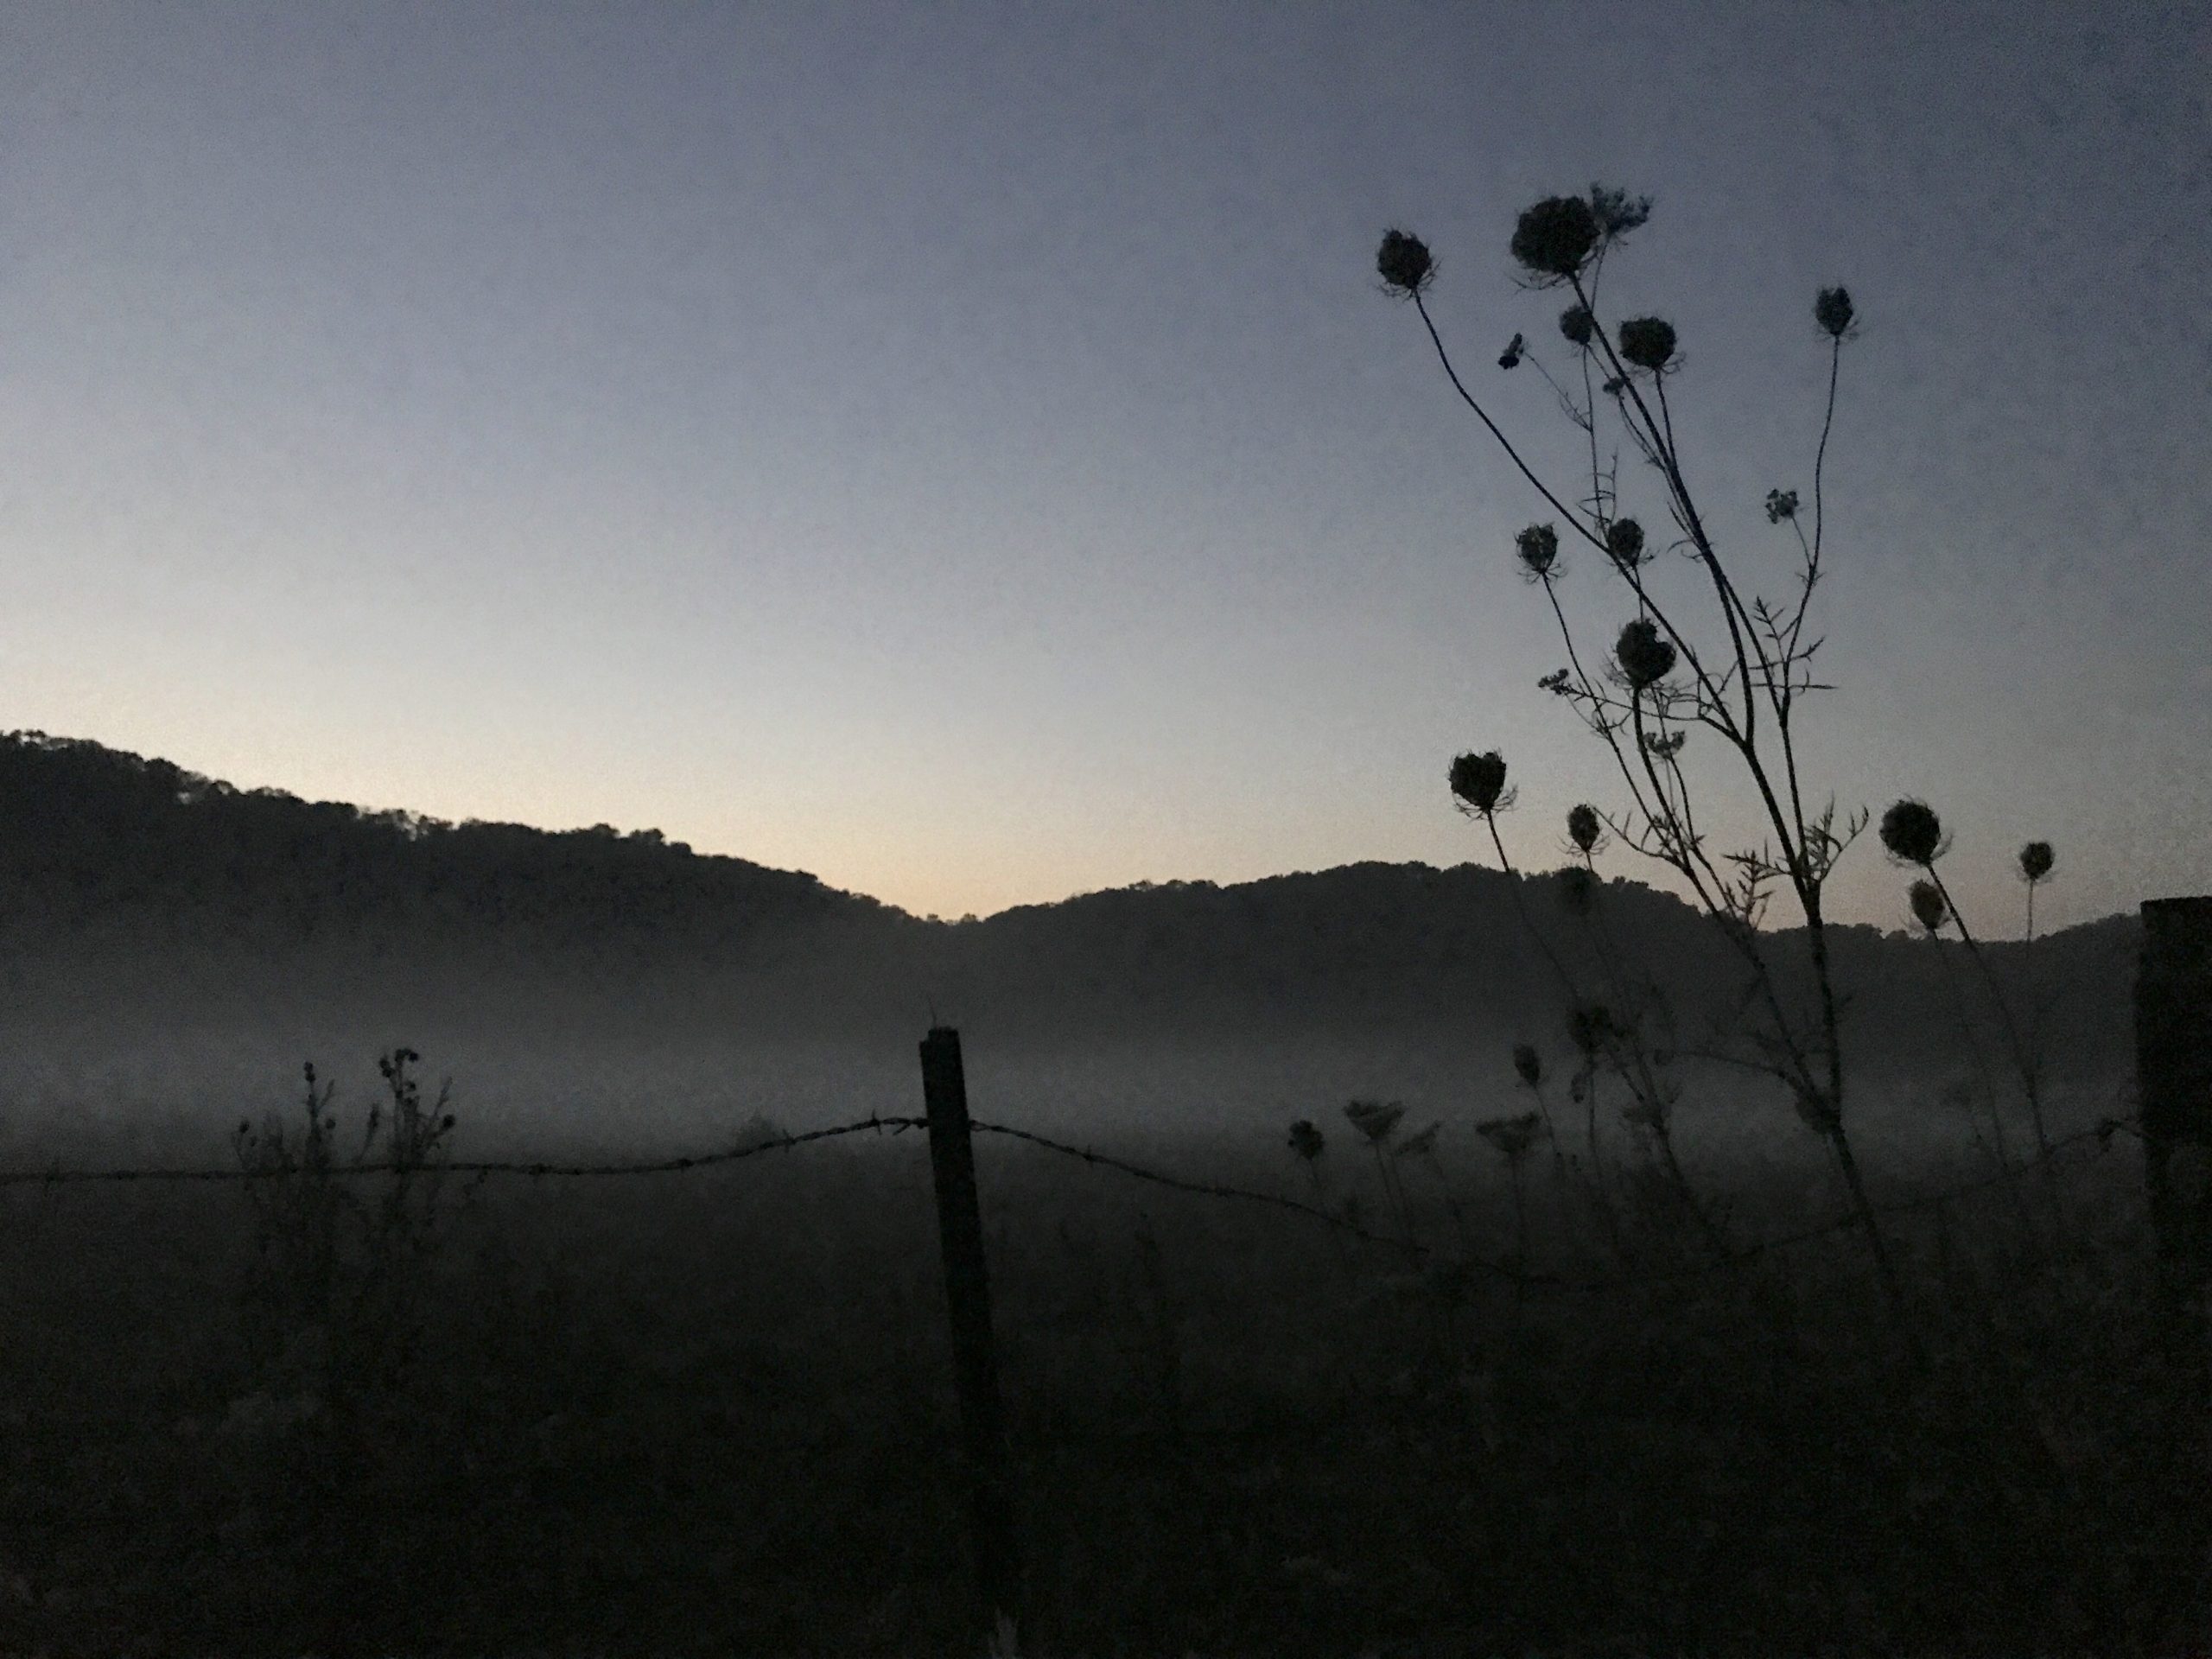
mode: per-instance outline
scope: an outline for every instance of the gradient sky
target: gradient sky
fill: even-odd
[[[2201,5],[919,6],[55,3],[0,11],[0,721],[160,755],[237,783],[448,816],[642,827],[947,916],[1154,878],[1236,880],[1360,860],[1489,861],[1443,783],[1455,750],[1500,747],[1520,787],[1516,858],[1554,864],[1567,805],[1620,803],[1602,750],[1534,681],[1563,659],[1540,597],[1514,578],[1510,536],[1540,507],[1448,393],[1414,315],[1375,290],[1372,250],[1386,225],[1419,231],[1440,260],[1434,312],[1497,412],[1564,469],[1573,450],[1541,380],[1492,364],[1516,329],[1555,349],[1556,296],[1517,291],[1504,249],[1518,207],[1603,178],[1656,196],[1656,214],[1608,272],[1612,298],[1675,321],[1687,358],[1672,396],[1722,547],[1779,597],[1788,564],[1758,506],[1770,486],[1808,487],[1825,354],[1808,314],[1818,285],[1847,283],[1859,307],[1830,460],[1829,695],[1808,715],[1812,770],[1852,804],[1924,793],[1956,831],[1950,880],[1988,933],[2018,931],[2012,852],[2032,835],[2059,849],[2041,917],[2061,924],[2212,886],[2211,11]],[[1869,836],[1834,880],[1834,914],[1899,925],[1904,882]],[[1582,560],[1567,588],[1595,639],[1626,620],[1618,589]],[[1705,770],[1715,842],[1747,830],[1732,776]],[[1663,521],[1654,483],[1628,474],[1626,507]]]

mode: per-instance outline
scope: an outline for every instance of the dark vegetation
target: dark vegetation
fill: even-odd
[[[988,1145],[982,1160],[1033,1605],[1027,1650],[1046,1655],[2178,1653],[2202,1603],[2201,1443],[2146,1332],[2136,1159],[2090,1143],[2066,1163],[2064,1234],[2038,1234],[1995,1187],[1892,1226],[1934,1370],[1916,1376],[1899,1358],[1863,1261],[1836,1236],[1726,1271],[1593,1294],[1531,1293],[1446,1266],[1461,1230],[1490,1258],[1516,1249],[1514,1205],[1488,1150],[1463,1135],[1392,1166],[1412,1232],[1443,1255],[1426,1268],[1302,1221],[1149,1192],[1111,1176]],[[408,1231],[380,1236],[373,1185],[321,1290],[311,1256],[262,1249],[238,1190],[9,1189],[0,1211],[9,1342],[0,1363],[0,1649],[60,1654],[971,1654],[956,1446],[925,1150],[912,1138],[798,1151],[679,1179],[448,1186]],[[1541,1166],[1530,1178],[1534,1261],[1600,1274],[1618,1267]],[[1773,1179],[1730,1195],[1746,1235],[1781,1232],[1836,1204],[1829,1182]],[[1387,1231],[1399,1225],[1373,1165],[1332,1119],[1319,1179]],[[1626,1219],[1634,1259],[1654,1270],[1694,1262],[1698,1249],[1656,1194]],[[1197,1172],[1291,1189],[1288,1167],[1215,1157]],[[365,1103],[340,1098],[340,1138],[358,1136]]]

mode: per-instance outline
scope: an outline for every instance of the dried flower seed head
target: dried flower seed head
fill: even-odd
[[[1530,575],[1541,578],[1551,571],[1556,561],[1559,543],[1556,530],[1549,524],[1531,524],[1516,534],[1516,548],[1518,559]]]
[[[1500,369],[1509,371],[1517,366],[1522,358],[1525,346],[1525,336],[1516,332],[1511,340],[1497,359]]]
[[[1490,1119],[1478,1125],[1478,1133],[1505,1158],[1510,1165],[1517,1165],[1533,1147],[1536,1141],[1541,1121],[1538,1113],[1529,1113],[1515,1116]]]
[[[1344,1114],[1357,1132],[1371,1143],[1379,1144],[1387,1141],[1403,1116],[1404,1109],[1400,1103],[1354,1100],[1344,1108]]]
[[[1434,263],[1428,249],[1421,238],[1392,228],[1384,233],[1376,257],[1376,270],[1387,291],[1411,299],[1425,290],[1434,278]]]
[[[1395,1154],[1400,1157],[1418,1157],[1433,1155],[1436,1141],[1440,1132],[1440,1122],[1434,1122],[1408,1136],[1396,1147]]]
[[[1621,355],[1635,365],[1656,372],[1663,371],[1675,355],[1676,334],[1672,325],[1657,317],[1642,317],[1622,321],[1618,334]]]
[[[1567,816],[1567,830],[1569,837],[1579,851],[1586,855],[1591,853],[1600,836],[1600,821],[1593,807],[1587,804],[1580,804],[1571,809]]]
[[[1796,491],[1770,490],[1765,500],[1766,513],[1770,524],[1777,524],[1796,517],[1799,499]]]
[[[1606,525],[1605,537],[1607,550],[1617,564],[1625,569],[1631,568],[1644,561],[1645,537],[1639,523],[1632,518],[1621,518]]]
[[[1510,244],[1511,256],[1543,285],[1566,281],[1581,272],[1596,250],[1602,232],[1599,220],[1590,202],[1579,196],[1547,198],[1521,213]]]
[[[1815,321],[1824,333],[1835,339],[1842,339],[1853,323],[1855,310],[1847,289],[1840,286],[1819,290],[1815,308]]]
[[[1523,1084],[1534,1089],[1541,1084],[1542,1074],[1541,1058],[1535,1046],[1523,1042],[1515,1044],[1512,1052],[1512,1060],[1516,1073]]]
[[[1912,881],[1909,889],[1909,903],[1915,919],[1931,935],[1938,931],[1948,918],[1948,906],[1942,893],[1932,881],[1923,879]]]
[[[1648,618],[1639,618],[1625,625],[1618,639],[1615,655],[1622,674],[1632,689],[1641,691],[1660,682],[1673,670],[1676,661],[1675,648],[1661,636],[1656,624]]]
[[[2032,887],[2048,877],[2054,865],[2054,851],[2050,842],[2037,841],[2029,842],[2023,846],[2018,855],[2018,866],[2023,878]]]
[[[1449,783],[1452,792],[1470,810],[1487,817],[1496,811],[1502,799],[1506,777],[1506,763],[1497,751],[1478,753],[1464,753],[1455,758],[1449,770]]]
[[[1608,239],[1617,238],[1648,222],[1652,205],[1650,197],[1632,197],[1621,188],[1592,183],[1589,198],[1603,236]]]
[[[1879,837],[1893,859],[1900,862],[1928,867],[1944,851],[1940,818],[1925,803],[1910,798],[1898,800],[1885,812],[1879,826]]]
[[[1290,1127],[1287,1144],[1295,1155],[1308,1162],[1318,1160],[1326,1148],[1323,1135],[1310,1120],[1299,1120]]]
[[[1594,1057],[1615,1029],[1609,1008],[1602,1003],[1579,1004],[1569,1011],[1568,1034],[1573,1047],[1586,1058]]]
[[[1579,303],[1567,308],[1561,315],[1559,321],[1560,331],[1567,340],[1579,346],[1586,346],[1592,342],[1595,330],[1594,318],[1587,308]]]

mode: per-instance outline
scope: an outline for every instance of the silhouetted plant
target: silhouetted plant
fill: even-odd
[[[1395,1212],[1402,1236],[1410,1243],[1412,1234],[1403,1194],[1392,1173],[1384,1152],[1405,1112],[1402,1103],[1355,1099],[1344,1109],[1346,1118],[1369,1144],[1375,1159],[1385,1200]]]
[[[1948,897],[1934,881],[1924,878],[1913,880],[1908,889],[1908,908],[1938,957],[1938,971],[1948,989],[1961,1046],[1972,1058],[1992,1134],[1988,1150],[2016,1206],[2024,1241],[2032,1248],[2036,1243],[2033,1224],[2020,1194],[2003,1123],[2002,1109],[1990,1068],[1975,1033],[1962,988],[1958,984],[1942,938],[1942,929],[1953,918]],[[1969,1103],[1974,1091],[1969,1084],[1952,1085],[1953,1103],[1956,1103],[1956,1089],[1965,1088]],[[1934,845],[1934,841],[1921,841],[1914,844]]]
[[[1539,580],[1553,571],[1557,561],[1558,538],[1555,529],[1547,524],[1532,524],[1517,533],[1516,540],[1517,554],[1529,579]]]
[[[1602,830],[1596,810],[1589,804],[1581,804],[1571,809],[1567,816],[1568,838],[1574,849],[1586,859],[1592,856],[1602,836]]]
[[[2037,1070],[2000,984],[1936,865],[1951,847],[1937,814],[1925,803],[1908,797],[1895,803],[1883,815],[1880,836],[1894,862],[1920,868],[1925,879],[1914,884],[1916,912],[1919,906],[1918,889],[1928,887],[1938,895],[1980,972],[1997,1013],[2030,1109],[2039,1156],[2045,1164],[2046,1184],[2050,1179],[2047,1165],[2051,1152]],[[2039,861],[2049,854],[2048,843],[2032,843],[2019,855],[2023,873],[2028,868],[2030,850],[2040,846]],[[2052,1201],[2056,1205],[2055,1187],[2050,1187]]]
[[[303,1123],[296,1129],[272,1113],[259,1129],[242,1120],[232,1137],[255,1224],[256,1251],[245,1292],[261,1357],[299,1372],[285,1381],[310,1384],[325,1402],[396,1381],[411,1362],[418,1333],[423,1275],[440,1240],[442,1149],[455,1127],[448,1083],[427,1103],[411,1068],[421,1057],[401,1047],[378,1058],[386,1093],[365,1115],[361,1137],[349,1154],[340,1150],[332,1083],[321,1081],[312,1063],[304,1066]]]
[[[1620,353],[1630,363],[1656,373],[1664,371],[1676,354],[1676,334],[1672,325],[1656,316],[1625,320],[1618,327]]]
[[[1292,1124],[1287,1139],[1288,1148],[1305,1167],[1318,1206],[1327,1209],[1327,1198],[1320,1167],[1320,1161],[1325,1152],[1325,1141],[1321,1131],[1309,1120],[1300,1119]]]
[[[1521,566],[1543,588],[1567,648],[1568,664],[1541,683],[1570,702],[1611,753],[1633,807],[1605,825],[1630,849],[1675,870],[1743,959],[1764,1026],[1747,1035],[1751,1052],[1725,1056],[1777,1077],[1830,1150],[1871,1249],[1902,1339],[1920,1356],[1891,1250],[1865,1187],[1845,1123],[1845,1067],[1822,898],[1828,874],[1867,822],[1863,812],[1839,820],[1835,801],[1809,807],[1800,771],[1796,718],[1802,697],[1821,687],[1809,671],[1821,641],[1804,632],[1825,548],[1824,459],[1834,418],[1841,346],[1855,328],[1856,309],[1841,287],[1821,289],[1812,309],[1829,353],[1827,393],[1814,464],[1809,534],[1795,490],[1767,493],[1767,520],[1796,537],[1800,558],[1791,601],[1779,605],[1745,593],[1719,552],[1702,505],[1688,482],[1669,400],[1681,344],[1673,325],[1648,315],[1607,327],[1598,303],[1605,264],[1625,236],[1649,219],[1649,200],[1598,184],[1584,194],[1547,197],[1519,214],[1509,245],[1529,286],[1567,288],[1573,302],[1559,321],[1581,380],[1579,397],[1526,346],[1522,354],[1552,383],[1571,422],[1587,436],[1588,489],[1565,493],[1548,484],[1461,378],[1425,303],[1433,267],[1423,245],[1418,277],[1396,285],[1418,310],[1452,388],[1557,517],[1555,533],[1576,535],[1605,555],[1605,567],[1628,587],[1635,607],[1600,677],[1579,651],[1559,595],[1557,559]],[[1615,428],[1650,468],[1685,552],[1707,583],[1725,643],[1710,652],[1693,638],[1681,608],[1654,586],[1641,524],[1618,513],[1618,471],[1605,466],[1600,428]],[[1711,850],[1699,828],[1681,753],[1690,727],[1705,728],[1740,762],[1766,831],[1760,845],[1722,855]],[[1786,885],[1802,915],[1815,1003],[1810,1022],[1798,1017],[1757,938],[1774,887]],[[1662,1094],[1630,1109],[1656,1130],[1668,1110]],[[1384,264],[1403,257],[1396,232],[1385,239]],[[1494,811],[1479,810],[1501,851]],[[1897,828],[1918,845],[1913,824]]]
[[[2055,863],[2054,849],[2049,842],[2036,841],[2024,843],[2018,856],[2019,873],[2027,890],[2024,951],[2027,982],[2029,1031],[2027,1042],[2031,1065],[2040,1077],[2042,1054],[2042,1008],[2037,978],[2035,899],[2037,888],[2050,878]]]
[[[1477,1125],[1478,1134],[1497,1152],[1507,1166],[1515,1208],[1516,1230],[1515,1265],[1525,1274],[1530,1264],[1530,1244],[1523,1167],[1542,1128],[1542,1120],[1536,1112],[1486,1120]]]

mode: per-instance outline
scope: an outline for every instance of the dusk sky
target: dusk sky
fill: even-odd
[[[1655,197],[1653,218],[1607,268],[1611,298],[1675,322],[1685,359],[1669,392],[1717,537],[1751,584],[1784,597],[1791,550],[1759,510],[1770,486],[1809,490],[1826,365],[1813,296],[1846,283],[1858,305],[1827,470],[1831,574],[1815,606],[1830,692],[1806,712],[1811,777],[1853,805],[1923,794],[1956,834],[1947,875],[1980,931],[2018,932],[2014,849],[2032,836],[2058,849],[2038,918],[2057,925],[2212,887],[2212,14],[2204,5],[918,6],[63,3],[0,11],[0,725],[95,739],[250,785],[448,817],[644,828],[948,917],[1150,879],[1238,880],[1363,860],[1494,861],[1444,783],[1456,750],[1501,748],[1520,791],[1508,843],[1531,867],[1554,865],[1568,805],[1625,805],[1603,750],[1535,681],[1565,659],[1541,595],[1516,577],[1512,532],[1547,513],[1451,394],[1414,315],[1377,291],[1373,254],[1387,226],[1426,237],[1441,266],[1431,306],[1476,389],[1570,488],[1575,441],[1538,377],[1494,362],[1516,330],[1559,361],[1558,297],[1516,287],[1506,245],[1520,207],[1602,179]],[[1834,878],[1834,914],[1902,926],[1904,884],[1870,833]],[[1570,553],[1569,607],[1601,648],[1630,613],[1617,581]],[[1716,846],[1754,833],[1737,776],[1691,740]],[[1624,507],[1663,521],[1656,479],[1624,466]]]

